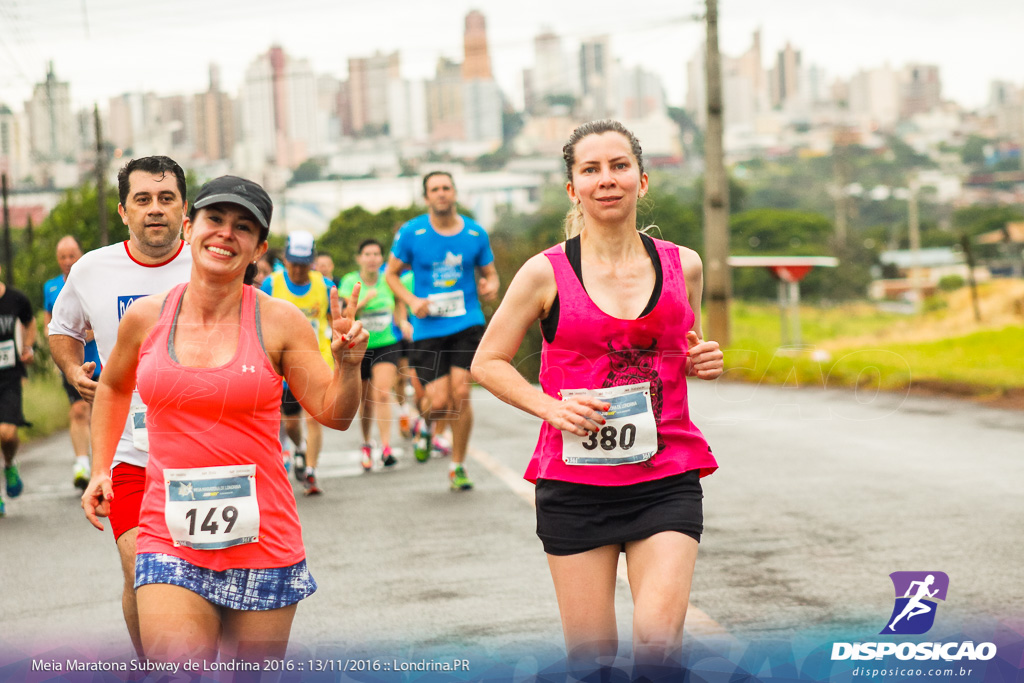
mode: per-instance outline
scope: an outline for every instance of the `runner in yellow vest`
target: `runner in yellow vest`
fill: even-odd
[[[274,297],[290,301],[300,309],[312,325],[319,341],[320,352],[329,366],[333,368],[333,359],[330,346],[330,333],[331,325],[329,303],[330,286],[321,274],[311,269],[315,253],[314,237],[309,232],[297,231],[289,235],[285,256],[285,270],[273,274],[264,281],[262,290]],[[322,443],[322,428],[315,418],[303,412],[296,398],[286,386],[282,396],[282,417],[287,435],[296,445],[294,472],[297,479],[304,484],[306,495],[322,494],[315,472]],[[305,415],[307,437],[303,441],[300,417]]]

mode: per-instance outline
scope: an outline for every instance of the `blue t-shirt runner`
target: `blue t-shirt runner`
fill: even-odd
[[[485,321],[477,293],[476,269],[492,264],[494,259],[487,234],[481,226],[470,218],[459,216],[463,223],[463,229],[454,235],[442,235],[431,226],[429,215],[425,214],[411,220],[400,229],[392,248],[392,255],[410,266],[414,279],[413,295],[430,301],[430,315],[420,318],[412,315],[413,341],[447,336],[477,325],[483,325]]]

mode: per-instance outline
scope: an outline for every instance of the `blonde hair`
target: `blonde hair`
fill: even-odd
[[[576,128],[563,148],[563,159],[565,163],[567,180],[572,183],[572,169],[575,163],[575,147],[583,139],[591,135],[615,132],[624,136],[630,144],[632,154],[636,159],[640,176],[644,175],[644,169],[642,149],[640,143],[630,130],[617,120],[605,119],[586,123]],[[566,214],[563,226],[567,240],[581,233],[584,227],[584,219],[580,202],[576,201]]]

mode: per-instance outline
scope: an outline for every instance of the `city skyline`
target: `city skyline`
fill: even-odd
[[[624,10],[621,4],[597,0],[587,5],[587,13],[570,10],[576,5],[523,0],[511,8],[494,0],[446,3],[441,9],[401,0],[376,8],[361,6],[355,10],[317,0],[294,0],[288,9],[292,22],[284,22],[269,3],[224,0],[213,6],[182,0],[171,15],[107,0],[37,0],[30,5],[0,0],[5,27],[0,38],[0,103],[18,110],[30,96],[32,85],[44,79],[50,61],[59,80],[69,82],[75,109],[125,93],[191,94],[207,90],[210,63],[220,67],[225,91],[235,95],[253,58],[277,44],[299,59],[308,59],[316,72],[347,78],[348,59],[399,50],[403,78],[432,78],[439,57],[462,60],[464,17],[475,8],[486,17],[493,76],[517,109],[523,107],[522,70],[533,66],[534,38],[547,29],[561,36],[568,52],[588,37],[609,34],[612,53],[627,67],[640,65],[662,77],[669,105],[683,106],[686,89],[686,63],[703,40],[704,26],[692,16],[703,11],[703,3],[651,2]],[[1024,83],[1016,43],[1009,38],[1024,21],[1024,2],[1015,7],[993,0],[979,0],[966,9],[952,0],[898,3],[869,0],[854,5],[838,2],[723,0],[720,5],[721,49],[728,56],[740,55],[749,45],[753,31],[761,29],[765,67],[787,42],[802,52],[805,63],[822,66],[829,79],[848,78],[858,70],[913,62],[939,65],[944,97],[972,108],[984,106],[991,80]],[[152,51],[152,45],[181,46],[165,54]]]

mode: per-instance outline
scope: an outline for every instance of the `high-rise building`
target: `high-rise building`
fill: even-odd
[[[580,46],[579,59],[580,82],[582,95],[581,112],[586,118],[596,119],[610,117],[615,108],[615,85],[617,81],[616,64],[611,54],[608,36],[601,36],[583,41]]]
[[[425,142],[429,140],[429,131],[427,97],[427,84],[421,80],[393,79],[388,84],[389,128],[389,136],[400,141]]]
[[[476,79],[464,82],[463,98],[465,127],[464,138],[467,142],[483,143],[492,150],[501,146],[503,137],[502,122],[503,98],[497,84],[493,79]]]
[[[664,87],[659,77],[654,73],[646,70],[640,65],[621,71],[619,82],[620,102],[617,116],[626,119],[642,119],[654,113],[664,113],[666,109]]]
[[[128,154],[134,154],[136,130],[141,137],[143,125],[146,119],[143,109],[143,93],[124,93],[108,99],[108,113],[104,136],[106,140],[116,148]]]
[[[990,86],[990,94],[988,108],[995,116],[997,133],[1004,136],[1020,145],[1024,145],[1024,88],[1005,81],[993,81]]]
[[[317,80],[317,98],[318,102],[317,111],[318,125],[320,129],[319,137],[325,144],[330,145],[339,141],[343,133],[343,123],[346,113],[342,109],[342,98],[343,82],[331,75],[318,75]]]
[[[533,90],[531,98],[535,105],[535,113],[544,113],[546,108],[562,100],[571,101],[577,94],[569,61],[563,49],[561,39],[557,34],[548,30],[535,37],[534,42],[535,59],[531,82]]]
[[[793,48],[791,44],[787,42],[785,48],[777,53],[776,62],[770,73],[770,86],[769,90],[772,108],[782,108],[789,104],[794,104],[799,101],[800,91],[802,61],[800,51]]]
[[[847,107],[850,113],[863,120],[870,126],[877,126],[883,129],[890,129],[900,118],[900,85],[899,74],[887,65],[856,73],[850,80],[848,92]]]
[[[491,72],[486,33],[486,24],[483,14],[474,10],[465,17],[465,58],[462,65],[463,140],[472,143],[481,143],[484,148],[496,149],[502,142],[502,120],[503,98]]]
[[[34,160],[43,162],[72,161],[77,150],[78,144],[74,134],[75,128],[71,106],[69,83],[58,81],[54,73],[53,64],[49,63],[45,81],[34,86],[32,97],[26,104],[26,111],[28,118],[31,154]]]
[[[211,65],[209,71],[209,87],[206,92],[195,95],[193,104],[196,129],[195,136],[196,151],[199,156],[210,161],[230,158],[236,142],[234,103],[228,94],[220,90],[220,72],[217,66]]]
[[[247,68],[239,100],[244,141],[246,148],[245,163],[254,167],[267,163],[293,169],[310,157],[321,153],[322,148],[317,121],[317,97],[316,78],[308,61],[289,57],[280,46],[275,46],[259,57]]]
[[[24,175],[28,168],[29,162],[28,147],[24,127],[24,116],[17,115],[6,105],[0,104],[0,172],[7,173],[10,179],[17,180]]]
[[[389,81],[400,78],[400,62],[398,51],[389,54],[377,53],[370,57],[349,59],[348,93],[352,131],[356,134],[370,135],[383,133],[388,122],[388,109],[387,94]]]
[[[441,57],[438,62],[435,79],[427,85],[428,118],[431,140],[439,141],[463,140],[465,136],[465,113],[463,101],[463,83],[461,73],[461,65],[451,60]]]
[[[941,83],[939,67],[935,65],[913,64],[908,64],[903,71],[900,109],[902,118],[908,118],[916,114],[929,112],[941,103]]]
[[[464,60],[462,64],[462,75],[464,80],[492,80],[492,75],[486,33],[486,23],[484,15],[479,10],[473,10],[466,14],[464,36]]]

